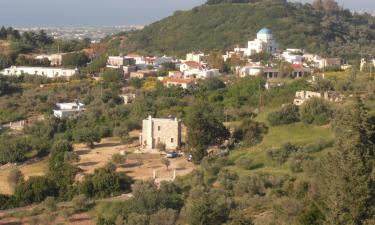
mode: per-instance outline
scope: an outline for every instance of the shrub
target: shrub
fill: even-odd
[[[16,187],[15,192],[15,196],[16,200],[20,205],[24,205],[43,201],[47,196],[57,196],[58,192],[58,190],[55,183],[50,179],[45,177],[30,177],[28,180],[22,183],[18,186]]]
[[[257,122],[255,122],[251,120],[245,120],[235,131],[233,135],[236,140],[241,141],[246,146],[251,146],[255,145],[259,143],[263,140],[263,135],[267,133],[268,132],[268,128],[265,124]]]
[[[111,161],[115,164],[124,164],[126,161],[126,157],[124,155],[118,154],[114,154],[112,155],[112,159]]]
[[[318,98],[311,98],[303,104],[300,108],[300,112],[301,120],[305,123],[310,124],[323,125],[329,123],[330,119],[331,119],[333,114],[332,110],[330,106],[324,99]]]
[[[280,111],[272,112],[267,116],[267,119],[271,126],[275,126],[279,125],[288,124],[294,123],[299,121],[299,110],[298,106],[291,104],[287,104],[289,105],[284,106]]]
[[[312,153],[319,152],[324,149],[331,147],[333,147],[334,143],[334,141],[327,141],[322,139],[316,143],[310,144],[303,147],[301,151],[305,152],[306,153]]]
[[[42,204],[44,209],[45,210],[49,212],[53,212],[56,211],[57,207],[57,205],[54,197],[47,197],[43,202]]]
[[[303,165],[305,161],[310,160],[311,160],[311,157],[309,155],[302,153],[295,153],[297,154],[293,154],[291,158],[289,160],[290,167],[291,171],[296,173],[301,172],[303,172]]]
[[[156,213],[150,216],[150,225],[172,225],[176,224],[177,218],[178,218],[178,214],[176,210],[170,209],[164,209],[160,210]]]
[[[249,176],[241,177],[237,183],[234,188],[235,193],[240,196],[245,194],[249,194],[251,196],[264,196],[266,192],[264,178],[259,175],[251,175],[253,176]]]
[[[73,206],[75,211],[78,212],[83,211],[87,209],[88,205],[87,199],[85,195],[82,194],[80,195],[75,196],[72,200]]]
[[[218,180],[220,183],[225,189],[226,190],[232,190],[235,184],[238,179],[238,177],[237,173],[234,172],[227,169],[223,169],[219,172],[218,176]]]
[[[85,196],[90,197],[102,198],[104,197],[117,195],[121,193],[121,192],[125,192],[130,190],[130,186],[133,180],[123,172],[116,173],[115,167],[109,165],[103,168],[97,169],[95,170],[94,174],[86,175],[84,181],[80,185],[81,193],[85,194]]]
[[[160,142],[158,143],[157,143],[156,147],[159,151],[163,152],[166,151],[166,144],[161,142]]]
[[[246,156],[238,158],[235,162],[236,166],[243,169],[248,170],[252,169],[254,166],[253,161],[250,157]]]
[[[18,169],[12,169],[9,174],[8,177],[8,182],[12,187],[16,187],[18,185],[22,182],[23,182],[24,178],[24,176],[20,170]]]
[[[281,148],[277,149],[271,149],[267,151],[267,156],[280,165],[285,163],[288,159],[291,154],[298,151],[298,147],[297,147],[290,143],[285,143]]]

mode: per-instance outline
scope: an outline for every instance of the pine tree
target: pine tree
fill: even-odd
[[[343,110],[336,113],[336,117],[333,122],[336,139],[336,150],[324,164],[324,183],[327,190],[327,197],[326,202],[328,210],[327,219],[327,224],[338,225],[348,224],[353,225],[359,225],[366,224],[366,221],[374,217],[375,189],[374,182],[374,178],[372,177],[374,161],[374,145],[369,138],[370,132],[370,125],[368,122],[366,110],[361,101],[359,99],[352,110]]]

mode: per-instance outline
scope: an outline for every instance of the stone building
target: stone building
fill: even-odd
[[[308,91],[298,91],[300,92],[296,92],[295,98],[293,104],[299,106],[311,98],[322,98],[327,101],[334,102],[340,102],[344,100],[344,96],[338,92],[332,91],[323,92],[323,93]]]
[[[140,135],[140,144],[142,148],[149,149],[155,149],[158,143],[162,143],[166,145],[166,149],[171,150],[176,150],[180,146],[181,142],[181,122],[176,118],[152,118],[152,116],[147,117],[149,118],[143,120],[142,127],[142,132]]]

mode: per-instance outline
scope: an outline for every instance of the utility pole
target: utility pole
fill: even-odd
[[[261,86],[261,82],[259,82],[259,104],[258,108],[260,109],[258,109],[260,114],[261,111],[262,103],[262,99]]]
[[[102,86],[103,82],[102,80],[100,81],[101,87],[101,98],[103,98],[103,84]]]

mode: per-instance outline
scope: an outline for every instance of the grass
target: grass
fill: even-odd
[[[240,157],[248,156],[254,161],[254,169],[250,170],[245,170],[232,165],[228,168],[236,171],[240,175],[247,175],[255,173],[268,173],[284,175],[291,175],[293,174],[286,163],[282,165],[278,165],[268,158],[266,152],[269,149],[279,147],[287,142],[290,142],[297,145],[304,145],[317,142],[322,139],[327,140],[331,140],[334,138],[329,126],[314,126],[301,123],[296,123],[294,124],[270,127],[269,131],[264,137],[262,143],[254,147],[237,149],[229,155],[229,160],[233,162]],[[317,153],[313,155],[317,157],[325,153]]]
[[[25,178],[26,179],[27,179],[31,176],[39,176],[44,175],[46,170],[47,170],[47,162],[48,161],[45,160],[32,164],[24,166],[20,169],[23,174],[24,174]],[[13,189],[9,184],[7,180],[9,173],[12,169],[11,168],[7,168],[7,169],[0,170],[0,193],[3,194],[11,194],[13,193]]]

